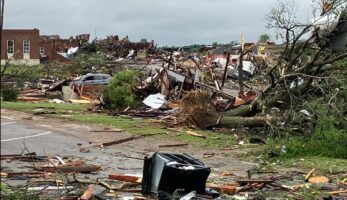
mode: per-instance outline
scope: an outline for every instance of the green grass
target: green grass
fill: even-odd
[[[183,129],[179,131],[172,131],[167,129],[162,125],[154,123],[147,119],[135,119],[104,115],[100,114],[93,114],[85,115],[81,114],[79,115],[72,115],[71,119],[75,121],[100,124],[114,127],[123,129],[130,133],[137,134],[158,134],[162,133],[167,135],[165,137],[171,138],[177,140],[177,142],[186,142],[199,145],[199,146],[211,148],[216,149],[224,147],[229,147],[234,144],[235,144],[235,140],[233,136],[228,134],[212,132],[213,131],[194,131],[206,136],[206,139],[198,137],[193,136],[186,133],[187,129]]]
[[[177,138],[179,140],[188,142],[201,145],[203,147],[209,148],[212,149],[218,149],[223,148],[230,147],[236,143],[235,141],[235,137],[233,135],[221,132],[216,132],[205,130],[192,130],[195,132],[205,136],[207,138],[202,138],[190,135],[185,132],[189,129],[182,129],[179,133],[176,132]]]
[[[314,156],[312,157],[308,157],[296,158],[288,159],[283,162],[283,165],[290,167],[294,166],[302,168],[306,168],[308,170],[314,168],[316,168],[316,173],[325,174],[334,174],[338,173],[345,172],[347,171],[347,160],[345,159],[328,158],[326,157]]]
[[[165,133],[169,131],[164,129],[163,130],[160,126],[153,124],[150,123],[149,120],[141,119],[137,119],[125,118],[116,116],[112,116],[101,114],[97,114],[89,113],[88,115],[84,114],[76,114],[72,115],[69,119],[76,121],[88,123],[93,123],[102,125],[111,126],[117,128],[123,129],[130,133],[137,134],[150,134]]]
[[[9,109],[14,110],[32,113],[36,112],[35,111],[35,109],[42,108],[54,108],[54,110],[59,111],[68,111],[70,110],[75,111],[81,111],[86,110],[87,106],[88,105],[78,104],[70,104],[66,103],[64,104],[60,104],[44,102],[39,102],[35,103],[31,102],[12,102],[2,101],[1,104],[1,108],[5,109]]]
[[[335,104],[326,103],[332,101],[328,100],[335,97],[334,95],[330,98],[320,98],[309,101],[306,102],[303,106],[310,110],[315,110],[316,118],[314,132],[310,134],[308,133],[301,136],[287,135],[268,139],[267,151],[280,158],[288,159],[300,157],[315,156],[332,158],[347,159],[347,122],[344,118],[342,113],[346,112],[346,105],[343,99],[347,97],[347,93],[345,94],[346,89],[339,92],[342,94],[336,96]]]

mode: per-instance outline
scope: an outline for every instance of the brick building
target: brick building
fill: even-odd
[[[11,64],[26,65],[36,65],[45,62],[65,62],[69,60],[65,56],[69,48],[74,47],[78,47],[89,42],[89,34],[84,34],[76,36],[75,38],[71,37],[68,39],[62,39],[57,35],[44,36],[40,36],[38,29],[5,29],[2,31],[1,52],[1,64],[3,64],[9,59]]]
[[[68,59],[63,56],[58,53],[66,53],[69,48],[73,47],[77,47],[80,45],[79,44],[78,40],[71,37],[70,39],[62,39],[57,35],[54,35],[50,36],[41,36],[39,42],[40,50],[41,62],[50,62],[54,61],[59,62],[66,62],[67,60]]]
[[[40,39],[39,30],[37,29],[6,29],[2,31],[1,48],[1,64],[3,65],[8,59],[12,64],[35,65],[40,64],[39,40]]]

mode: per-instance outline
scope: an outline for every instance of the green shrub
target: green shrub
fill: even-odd
[[[18,95],[18,91],[16,89],[10,88],[6,88],[2,90],[2,96],[4,101],[16,101]]]
[[[121,71],[115,74],[114,78],[106,88],[104,92],[104,99],[106,108],[109,109],[118,111],[128,107],[132,108],[136,107],[137,103],[136,97],[133,93],[132,90],[132,86],[136,77],[138,76],[138,72],[131,70],[124,70],[126,71]]]
[[[314,130],[314,133],[302,136],[295,136],[291,135],[280,138],[273,138],[269,139],[267,149],[268,153],[284,158],[293,158],[301,156],[322,156],[326,157],[347,159],[347,124],[345,119],[338,114],[335,110],[331,109],[327,106],[323,106],[322,99],[317,99],[307,104],[310,107],[316,111],[317,119],[317,123]],[[341,101],[339,110],[343,112],[342,103]],[[343,99],[343,95],[338,98]]]

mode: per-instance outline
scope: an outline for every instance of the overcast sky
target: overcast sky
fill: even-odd
[[[5,0],[5,5],[4,28],[16,28],[27,29],[38,28],[41,35],[48,34],[58,34],[62,37],[66,37],[83,33],[90,33],[92,40],[96,36],[99,38],[104,38],[108,35],[119,35],[121,38],[128,34],[130,41],[138,41],[142,38],[152,39],[160,46],[169,45],[210,44],[213,42],[226,43],[232,41],[239,40],[241,33],[244,33],[246,41],[256,41],[260,34],[265,33],[270,33],[274,39],[273,33],[265,28],[266,22],[266,16],[277,0]],[[299,6],[298,15],[302,20],[308,20],[310,15],[310,6],[313,0],[295,0]]]

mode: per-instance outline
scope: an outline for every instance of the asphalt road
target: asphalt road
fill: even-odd
[[[31,152],[35,152],[39,155],[56,154],[62,154],[68,151],[76,151],[76,145],[79,141],[77,139],[63,135],[58,134],[51,130],[46,129],[43,127],[38,127],[33,124],[24,123],[21,121],[16,120],[11,116],[1,115],[1,154],[19,154],[23,151],[21,150],[26,148],[30,150]]]
[[[102,148],[92,147],[86,152],[80,152],[78,144],[86,147],[103,142],[108,142],[128,138],[131,134],[124,132],[95,132],[92,130],[101,130],[105,128],[113,128],[100,125],[88,123],[78,123],[70,120],[53,118],[49,118],[42,116],[36,116],[26,113],[2,109],[1,112],[1,155],[12,154],[21,154],[26,147],[31,152],[36,152],[37,155],[44,156],[59,156],[67,159],[84,160],[88,163],[102,166],[102,171],[97,175],[103,177],[107,176],[109,172],[116,172],[121,173],[142,175],[143,159],[145,155],[151,155],[157,151],[161,151],[173,153],[186,153],[206,163],[206,165],[219,171],[223,170],[230,171],[239,176],[245,176],[247,170],[253,168],[254,164],[241,161],[231,155],[239,150],[222,152],[219,150],[211,150],[202,148],[195,145],[189,145],[184,147],[170,148],[161,148],[157,146],[160,144],[173,144],[178,142],[173,138],[164,137],[160,135],[144,138]],[[21,170],[28,170],[22,167],[27,164],[23,162],[11,162],[7,163],[5,160],[1,162],[2,167],[7,167],[12,170],[15,166]],[[215,152],[215,156],[208,158],[202,156],[207,152]],[[227,154],[231,156],[224,156]]]

